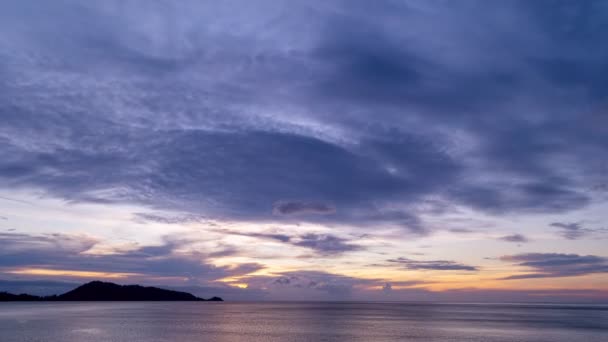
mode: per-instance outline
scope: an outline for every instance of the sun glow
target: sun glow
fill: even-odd
[[[23,269],[18,269],[6,271],[5,273],[21,275],[49,276],[64,276],[68,277],[89,278],[116,279],[125,278],[133,276],[139,276],[142,274],[134,273],[122,273],[104,272],[88,271],[66,270],[45,269],[41,268],[21,268]]]

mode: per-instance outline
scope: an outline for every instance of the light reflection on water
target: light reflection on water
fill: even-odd
[[[27,341],[154,341],[158,342],[181,341],[262,341],[266,342],[279,341],[414,341],[455,342],[464,341],[505,342],[510,341],[559,342],[565,341],[608,342],[608,306],[542,305],[425,304],[385,303],[236,303],[130,302],[82,303],[0,303],[0,342]]]

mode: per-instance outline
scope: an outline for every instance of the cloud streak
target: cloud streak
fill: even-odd
[[[336,209],[332,206],[324,203],[312,202],[281,201],[274,204],[273,209],[273,213],[277,215],[292,215],[315,214],[324,215],[331,214],[335,213]]]
[[[299,240],[293,243],[296,246],[309,248],[323,255],[334,255],[352,251],[362,250],[362,247],[354,244],[350,244],[349,240],[327,234],[314,234],[310,233],[299,237]]]
[[[598,232],[607,232],[608,229],[594,229],[583,227],[581,223],[570,223],[556,222],[549,225],[560,229],[559,235],[560,235],[566,239],[571,240],[575,240],[580,239]]]
[[[511,235],[507,235],[499,238],[499,240],[507,242],[521,243],[525,243],[529,241],[529,239],[523,235],[521,234],[513,234]]]
[[[584,256],[576,254],[544,253],[531,253],[527,254],[521,254],[501,257],[501,261],[513,262],[518,266],[529,268],[535,272],[530,273],[514,275],[502,278],[506,280],[519,279],[567,277],[585,275],[599,273],[608,273],[608,258],[591,255]]]
[[[416,260],[400,257],[401,258],[387,260],[388,262],[398,264],[408,269],[413,270],[425,270],[448,271],[476,271],[480,270],[477,267],[459,263],[454,261],[440,260],[426,260],[424,261]]]
[[[322,256],[328,256],[337,255],[348,252],[364,250],[364,247],[351,243],[351,240],[330,234],[323,234],[309,233],[301,235],[290,235],[279,233],[243,232],[234,230],[222,229],[216,231],[221,233],[262,239],[273,240],[294,246],[306,248],[310,249]]]
[[[116,274],[145,278],[144,277],[188,280],[200,282],[210,282],[227,277],[247,274],[264,268],[261,264],[248,263],[223,267],[219,267],[209,263],[205,260],[211,253],[192,252],[188,253],[181,253],[176,250],[184,246],[184,241],[166,240],[163,245],[155,246],[142,246],[126,252],[118,252],[111,254],[93,254],[87,252],[97,244],[98,240],[89,237],[60,234],[36,236],[24,234],[0,233],[0,241],[4,247],[0,253],[0,272],[9,274],[16,271],[27,276],[30,269],[45,270],[62,272],[70,279],[69,273],[73,273],[75,279],[90,272],[92,278],[101,273]]]

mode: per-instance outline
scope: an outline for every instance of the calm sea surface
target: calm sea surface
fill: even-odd
[[[544,305],[433,304],[329,303],[193,303],[124,302],[94,303],[0,303],[0,342],[25,341],[156,341],[160,342],[219,341],[304,341],[308,342],[333,341],[485,341],[608,342],[608,306]]]

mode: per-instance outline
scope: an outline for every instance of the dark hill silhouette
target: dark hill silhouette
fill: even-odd
[[[154,287],[145,287],[138,285],[119,285],[112,283],[97,281],[92,281],[62,295],[43,297],[33,296],[24,294],[16,295],[4,292],[0,293],[0,301],[224,301],[220,298],[216,297],[206,300],[195,296],[189,293],[162,289]]]

